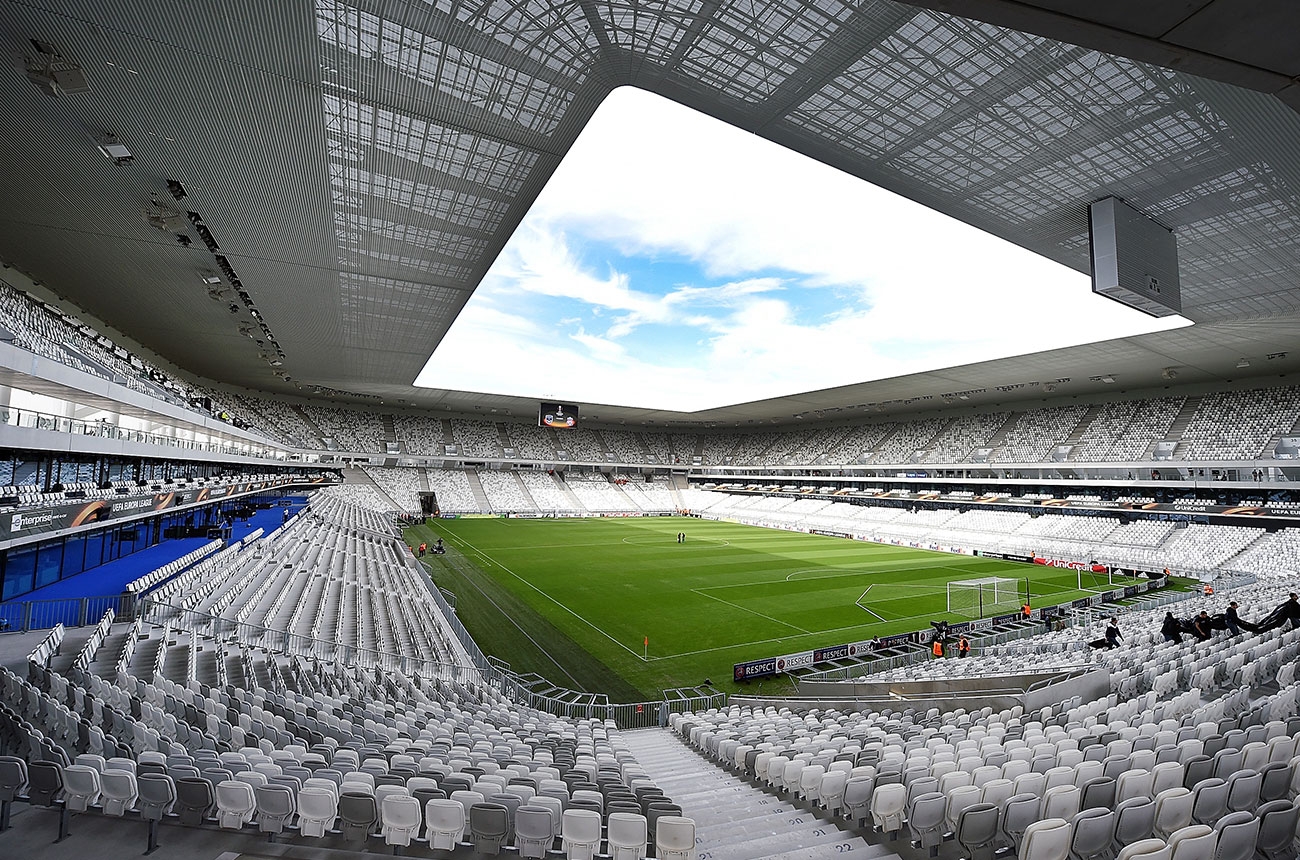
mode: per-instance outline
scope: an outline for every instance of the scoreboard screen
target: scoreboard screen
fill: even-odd
[[[539,426],[557,429],[575,429],[578,424],[579,409],[575,404],[545,403],[540,403],[539,414]]]

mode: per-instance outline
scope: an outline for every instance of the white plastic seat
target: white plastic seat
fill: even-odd
[[[1171,848],[1162,840],[1153,838],[1138,841],[1130,844],[1121,849],[1116,860],[1170,860]]]
[[[609,815],[607,821],[607,830],[608,852],[614,860],[644,860],[647,844],[647,820],[644,815],[622,812],[616,812]]]
[[[63,768],[63,785],[66,807],[73,812],[83,812],[99,802],[101,794],[99,771],[89,765],[74,765]]]
[[[123,770],[109,769],[99,776],[104,815],[120,817],[135,805],[138,790],[135,773]]]
[[[1029,824],[1021,838],[1018,856],[1019,860],[1067,860],[1069,854],[1071,827],[1067,820],[1059,818],[1046,818]]]
[[[216,787],[216,802],[218,823],[222,828],[233,829],[241,829],[243,825],[252,820],[256,807],[254,789],[248,782],[228,780],[220,782]]]
[[[902,827],[906,797],[906,788],[899,783],[876,786],[871,796],[870,809],[873,823],[878,829],[888,832],[898,831]]]
[[[298,792],[297,800],[300,831],[304,836],[321,837],[334,828],[338,813],[338,797],[336,792],[320,787],[305,787]],[[330,782],[327,780],[310,780],[314,782]]]
[[[422,821],[422,812],[420,802],[410,795],[393,793],[382,798],[380,809],[381,831],[387,845],[408,847],[412,839],[418,834]]]
[[[465,806],[457,800],[435,798],[426,801],[425,812],[426,839],[432,849],[452,850],[462,840],[467,819]]]
[[[691,818],[672,816],[666,816],[659,819],[656,824],[656,860],[694,860],[696,850],[695,839],[695,822]]]
[[[568,860],[593,860],[601,839],[601,815],[595,811],[584,809],[566,809],[563,814],[562,821],[561,837],[564,851]]]
[[[1171,852],[1170,860],[1212,860],[1218,835],[1209,825],[1193,824],[1175,831],[1167,840]]]

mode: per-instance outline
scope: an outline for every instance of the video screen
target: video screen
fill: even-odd
[[[573,429],[577,427],[579,412],[578,406],[570,404],[550,403],[541,403],[539,411],[539,426],[550,427],[556,429]]]

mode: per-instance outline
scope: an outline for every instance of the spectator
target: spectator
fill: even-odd
[[[1166,640],[1176,644],[1181,643],[1182,628],[1180,623],[1175,617],[1171,611],[1167,611],[1166,615],[1162,624],[1161,632]]]

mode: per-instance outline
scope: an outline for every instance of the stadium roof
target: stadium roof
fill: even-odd
[[[1300,174],[1295,3],[943,0],[920,3],[753,0],[729,2],[305,0],[189,6],[156,0],[7,2],[0,37],[14,63],[0,78],[0,134],[7,167],[0,173],[0,257],[176,365],[212,379],[252,389],[307,394],[340,390],[456,411],[530,408],[519,398],[417,389],[410,384],[595,108],[616,86],[643,86],[1083,271],[1088,268],[1087,204],[1116,194],[1175,230],[1180,248],[1185,329],[685,415],[613,407],[599,410],[605,420],[783,420],[807,411],[971,392],[972,403],[1061,378],[1063,393],[1106,390],[1105,375],[1135,387],[1159,385],[1166,366],[1188,382],[1237,378],[1240,356],[1254,357],[1249,373],[1294,371],[1300,361]],[[90,91],[49,98],[22,73],[24,58],[56,70],[83,67]],[[116,143],[130,150],[130,165],[100,155]],[[168,180],[182,183],[184,199],[169,193]]]

